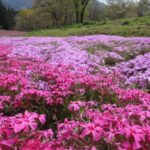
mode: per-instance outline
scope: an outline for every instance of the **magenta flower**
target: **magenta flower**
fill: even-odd
[[[106,149],[107,146],[110,149],[127,150],[150,149],[150,96],[149,92],[150,82],[150,38],[135,37],[131,38],[105,35],[92,35],[94,36],[54,38],[50,37],[28,37],[1,37],[0,40],[0,149],[42,150],[64,150],[68,149],[73,150],[87,150]]]
[[[1,147],[1,146],[5,146],[10,148],[15,144],[16,140],[17,139],[11,139],[9,140],[4,140],[0,141],[0,149]]]
[[[71,102],[68,107],[69,110],[72,111],[78,111],[82,108],[86,106],[86,103],[81,101],[76,101],[78,102]]]
[[[84,128],[82,132],[81,137],[84,138],[85,136],[89,136],[89,138],[91,134],[93,136],[91,137],[95,140],[93,141],[99,141],[102,136],[103,136],[104,132],[104,131],[101,127],[97,126],[93,123],[88,123],[82,126],[84,127]]]

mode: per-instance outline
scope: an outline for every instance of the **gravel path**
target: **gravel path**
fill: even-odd
[[[5,30],[0,30],[0,37],[5,36],[23,36],[27,33],[25,32],[19,31],[15,31]]]

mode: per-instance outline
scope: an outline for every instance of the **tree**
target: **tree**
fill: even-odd
[[[140,0],[138,8],[138,16],[142,16],[149,15],[150,13],[150,0]]]
[[[51,25],[54,26],[62,26],[67,25],[73,22],[74,17],[73,14],[73,7],[71,1],[73,0],[56,0],[58,1],[54,0],[37,0],[36,3],[35,7],[39,9],[41,12],[41,13],[45,14],[49,14],[49,20],[51,21]]]
[[[85,19],[87,19],[93,21],[99,21],[103,19],[104,19],[104,12],[103,14],[105,6],[104,4],[99,2],[100,1],[95,0],[91,0],[88,5],[86,11],[85,15]]]
[[[3,4],[1,0],[0,1],[0,26],[5,29],[12,29],[15,23],[15,11],[14,10],[10,8],[6,8]]]
[[[13,29],[13,28],[15,25],[15,19],[16,13],[13,9],[9,7],[8,9],[7,7],[6,20],[6,28],[9,29]]]
[[[89,2],[89,0],[72,0],[73,2],[74,7],[75,11],[76,19],[76,23],[83,23],[84,19],[85,10]]]
[[[108,18],[113,20],[125,17],[128,11],[129,2],[131,1],[127,0],[107,0],[108,5],[106,6],[105,10],[105,14]]]
[[[138,3],[139,5],[138,1],[130,1],[129,6],[128,4],[126,16],[128,18],[135,17],[139,16],[137,14],[138,7]]]
[[[4,27],[6,23],[5,24],[6,20],[5,16],[6,14],[6,9],[2,3],[1,0],[0,1],[0,26],[3,27]]]
[[[34,30],[43,29],[49,28],[49,27],[51,23],[49,18],[49,14],[45,14],[45,12],[43,15],[43,12],[40,12],[42,11],[36,8],[33,9],[26,9],[19,11],[16,17],[16,24],[15,28],[18,30],[30,31]]]

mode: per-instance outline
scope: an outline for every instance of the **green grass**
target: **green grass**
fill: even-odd
[[[116,35],[125,36],[150,36],[150,16],[147,16],[145,17],[131,18],[121,19],[114,21],[101,22],[89,23],[90,24],[86,23],[77,25],[73,25],[65,28],[64,27],[59,29],[47,29],[43,30],[33,31],[27,33],[27,36],[70,36],[79,35],[77,36],[85,35],[104,34]]]

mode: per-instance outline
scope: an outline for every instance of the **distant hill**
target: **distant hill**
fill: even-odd
[[[2,0],[3,4],[7,7],[10,7],[14,9],[15,10],[19,10],[27,8],[31,8],[33,5],[34,4],[34,0]]]

